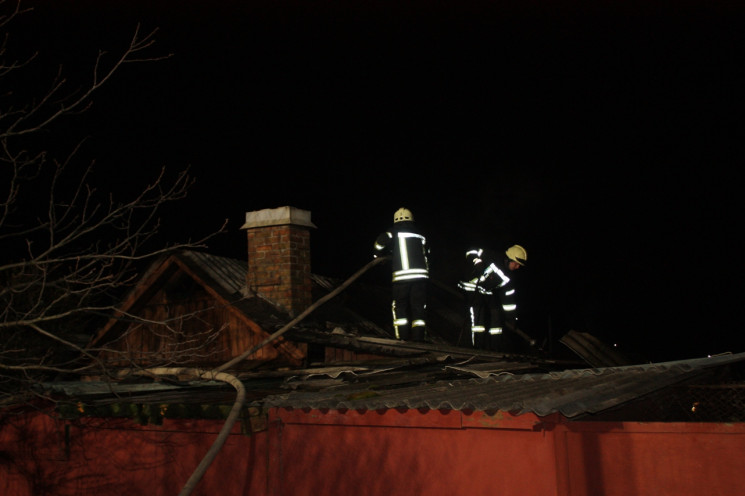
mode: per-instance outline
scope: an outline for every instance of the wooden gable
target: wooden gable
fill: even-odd
[[[266,339],[273,332],[264,328],[250,312],[266,312],[267,302],[257,302],[257,297],[225,288],[213,271],[203,270],[202,264],[226,259],[190,252],[172,255],[155,263],[133,290],[115,316],[101,330],[92,342],[92,346],[99,348],[101,357],[118,366],[127,366],[133,363],[139,366],[152,366],[166,364],[210,368],[223,364]],[[283,339],[279,339],[260,349],[236,368],[249,369],[271,362],[273,366],[298,366],[305,357],[305,345],[297,345]],[[223,273],[236,270],[228,267]]]

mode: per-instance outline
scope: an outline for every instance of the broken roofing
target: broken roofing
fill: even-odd
[[[569,369],[553,371],[541,371],[542,364],[494,358],[490,361],[462,360],[446,355],[394,360],[387,362],[296,370],[272,371],[242,374],[241,379],[246,389],[248,406],[265,409],[274,407],[298,409],[339,410],[373,410],[402,409],[476,411],[490,412],[504,411],[519,415],[530,412],[542,417],[558,413],[569,419],[661,421],[745,421],[744,403],[721,402],[721,393],[729,388],[741,396],[745,353],[672,362],[618,367]],[[156,383],[118,384],[72,382],[46,385],[54,392],[81,401],[92,408],[123,402],[143,404],[194,403],[231,403],[235,391],[223,383],[211,382],[165,380]]]
[[[734,419],[745,422],[745,402],[719,401],[717,413],[704,419],[705,408],[691,409],[691,404],[701,404],[704,392],[713,398],[742,390],[744,354],[730,355],[656,364],[630,365],[592,337],[579,333],[569,333],[564,343],[584,360],[564,361],[547,358],[539,353],[523,354],[496,353],[448,344],[445,334],[436,334],[430,343],[410,343],[394,340],[365,305],[385,308],[389,293],[359,284],[324,305],[284,335],[288,340],[345,349],[382,357],[378,360],[330,364],[309,364],[304,368],[243,372],[238,375],[246,390],[248,406],[263,408],[358,410],[411,409],[530,413],[542,416],[558,413],[569,419],[586,418],[628,420],[687,420]],[[55,382],[43,386],[61,399],[78,401],[94,409],[124,402],[132,404],[231,404],[235,391],[223,383],[184,380],[176,376],[155,380],[139,378],[133,383],[81,382]],[[245,290],[245,262],[194,252],[179,255],[193,273],[229,301],[249,312],[270,333],[287,324],[290,318]],[[338,286],[340,281],[313,275],[315,301]],[[450,338],[461,333],[456,310],[439,315],[438,326],[451,328]]]

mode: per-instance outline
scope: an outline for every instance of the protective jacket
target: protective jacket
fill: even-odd
[[[387,231],[380,234],[376,240],[374,247],[376,256],[391,255],[392,273],[393,282],[402,282],[420,279],[428,279],[429,275],[428,254],[428,247],[424,236],[413,221],[403,221],[396,223]]]
[[[501,304],[505,319],[514,321],[517,314],[517,309],[514,284],[508,275],[510,271],[506,267],[503,259],[488,251],[481,249],[473,249],[466,252],[465,270],[464,279],[459,282],[459,287],[467,292],[478,292],[485,295],[493,295],[497,296]]]

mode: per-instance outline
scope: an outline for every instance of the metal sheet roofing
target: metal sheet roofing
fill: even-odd
[[[704,376],[706,372],[721,369],[734,364],[745,364],[745,353],[672,362],[616,367],[565,370],[545,373],[522,372],[523,363],[497,360],[481,363],[454,363],[451,358],[399,360],[386,364],[344,366],[297,370],[271,371],[244,375],[241,379],[246,388],[248,405],[265,409],[273,407],[300,409],[360,410],[411,409],[497,412],[506,411],[518,415],[529,412],[544,417],[558,412],[570,420],[606,411]],[[160,382],[145,384],[107,384],[91,382],[59,383],[46,385],[53,391],[95,405],[126,401],[141,403],[231,403],[235,392],[223,383],[190,381],[186,382]]]
[[[542,417],[556,412],[570,418],[602,411],[697,376],[707,369],[745,360],[745,354],[724,356],[663,363],[594,369],[569,370],[539,374],[520,374],[503,373],[470,379],[440,380],[429,384],[416,383],[400,387],[381,389],[366,385],[340,384],[317,391],[296,391],[267,397],[262,402],[265,407],[281,407],[323,409],[375,410],[392,408],[494,411],[507,411],[517,414],[531,412]]]
[[[181,256],[194,263],[194,266],[199,268],[209,275],[212,282],[218,285],[228,294],[245,293],[246,283],[247,264],[245,261],[213,255],[201,252],[193,251],[182,251]]]
[[[348,332],[356,328],[369,331],[366,320],[352,311],[343,314],[333,303],[325,308],[334,319],[343,316],[344,328],[328,330],[329,321],[321,317],[321,325],[297,326],[285,336],[294,340],[390,357],[385,359],[295,370],[265,370],[240,374],[250,406],[266,408],[275,407],[346,410],[416,409],[527,413],[543,416],[559,413],[570,419],[606,411],[704,376],[710,371],[745,362],[745,353],[654,364],[622,365],[619,357],[611,356],[592,337],[578,333],[572,334],[572,350],[587,360],[590,365],[547,359],[540,356],[512,355],[449,345],[440,342],[412,343]],[[173,402],[211,404],[231,402],[235,392],[223,383],[176,380],[134,384],[82,382],[46,384],[47,390],[96,405],[124,402],[151,403]],[[256,309],[261,298],[245,298],[245,263],[195,252],[187,252],[183,259],[196,274],[232,300],[254,319],[261,318],[267,330],[284,325],[284,320],[271,309]],[[315,277],[315,285],[329,289],[333,282]]]

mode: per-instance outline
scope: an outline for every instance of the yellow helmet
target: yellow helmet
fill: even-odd
[[[413,216],[410,210],[403,208],[399,208],[394,215],[394,223],[405,221],[413,221]]]
[[[510,260],[514,261],[522,266],[524,266],[527,260],[527,252],[522,246],[518,245],[514,245],[507,249],[505,253]]]

